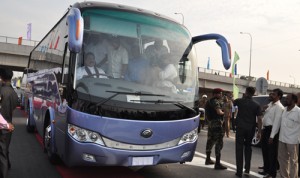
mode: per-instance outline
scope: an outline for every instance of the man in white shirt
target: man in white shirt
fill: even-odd
[[[271,102],[269,103],[264,115],[263,120],[263,127],[261,143],[262,148],[263,162],[263,172],[258,172],[261,174],[266,176],[267,177],[276,177],[277,167],[278,161],[277,163],[278,141],[278,130],[276,131],[273,126],[277,127],[277,122],[276,121],[280,120],[284,107],[281,103],[280,100],[281,99],[283,95],[283,91],[279,88],[275,89],[269,94],[269,98]]]
[[[108,75],[113,77],[114,78],[124,78],[125,72],[127,71],[128,59],[128,53],[126,49],[120,44],[120,39],[117,37],[113,37],[111,40],[111,46],[108,47],[108,67],[107,71]]]
[[[172,60],[173,60],[172,56],[169,54],[165,54],[163,55],[162,55],[161,59],[159,62],[159,67],[157,66],[153,68],[153,72],[157,74],[158,76],[158,77],[154,83],[154,86],[162,88],[167,88],[173,92],[174,93],[178,92],[174,83],[175,78],[178,76],[177,70],[174,64],[172,64]]]
[[[298,99],[297,95],[293,94],[288,94],[286,98],[286,102],[287,106],[284,110],[281,119],[279,120],[279,124],[274,125],[274,132],[278,132],[280,127],[279,139],[278,154],[278,159],[280,166],[280,171],[281,177],[288,178],[298,178],[298,151],[299,147],[300,125],[300,109],[296,104]]]
[[[76,74],[77,80],[82,79],[80,78],[86,77],[101,78],[107,78],[107,76],[104,71],[100,68],[98,68],[94,65],[96,65],[95,57],[93,53],[89,52],[90,53],[85,54],[84,59],[84,66],[81,67],[76,70]]]

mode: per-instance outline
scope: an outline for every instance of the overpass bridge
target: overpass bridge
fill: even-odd
[[[26,67],[27,68],[29,55],[34,46],[38,44],[38,41],[28,40],[23,40],[20,44],[19,38],[15,38],[3,36],[0,36],[0,67],[8,67],[15,71],[19,71],[23,72]]]
[[[9,67],[15,71],[23,71],[27,67],[29,55],[31,51],[38,43],[38,41],[22,40],[22,44],[18,44],[20,39],[10,37],[0,36],[0,67]],[[233,78],[230,77],[230,73],[228,72],[221,71],[210,69],[200,68],[199,66],[198,71],[200,92],[200,96],[203,94],[210,96],[212,89],[217,87],[222,88],[227,91],[232,91],[233,87],[232,82],[233,84]],[[276,81],[268,80],[268,92],[276,88],[280,88],[286,93],[296,92],[300,92],[300,86]],[[257,78],[253,77],[249,79],[242,75],[236,75],[236,84],[239,88],[240,96],[244,93],[246,87],[251,86],[255,87],[256,85]]]
[[[207,94],[205,95],[211,96],[211,93],[212,89],[217,87],[220,88],[224,89],[226,91],[233,91],[233,79],[231,76],[230,72],[226,72],[217,70],[202,68],[199,67],[198,70],[199,82],[200,92],[200,96],[202,96],[202,94]],[[276,88],[280,88],[285,93],[296,93],[300,92],[300,86],[298,85],[281,82],[276,81],[268,80],[268,87],[267,92],[266,94]],[[235,82],[237,86],[239,89],[239,96],[241,97],[245,90],[248,86],[256,87],[256,83],[258,78],[254,77],[248,78],[248,76],[242,75],[238,74],[240,75],[235,75]]]

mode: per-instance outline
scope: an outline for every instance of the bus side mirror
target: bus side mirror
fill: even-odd
[[[83,18],[81,17],[81,13],[79,9],[77,8],[72,8],[69,12],[68,16],[67,16],[68,34],[68,40],[69,50],[72,52],[79,53],[82,47],[83,41]]]
[[[222,57],[223,65],[226,70],[230,68],[231,66],[231,49],[229,44],[226,39],[226,38],[221,35],[217,34],[205,34],[207,35],[202,35],[193,37],[192,40],[193,45],[199,42],[205,41],[208,40],[216,40],[216,42],[221,48],[222,53]]]

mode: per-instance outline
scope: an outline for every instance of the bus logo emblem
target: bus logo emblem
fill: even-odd
[[[145,138],[150,138],[152,136],[153,132],[151,129],[146,129],[141,132],[141,136]]]

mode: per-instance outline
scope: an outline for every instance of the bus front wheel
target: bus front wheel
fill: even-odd
[[[52,164],[55,164],[59,163],[59,159],[57,155],[54,152],[53,154],[51,147],[52,149],[52,141],[51,130],[51,126],[50,124],[45,128],[44,137],[44,147],[45,151],[47,154],[49,159]]]
[[[28,133],[33,133],[35,131],[35,127],[33,126],[32,125],[30,118],[30,110],[28,106],[27,108],[27,116],[28,114],[26,125],[26,129]]]

